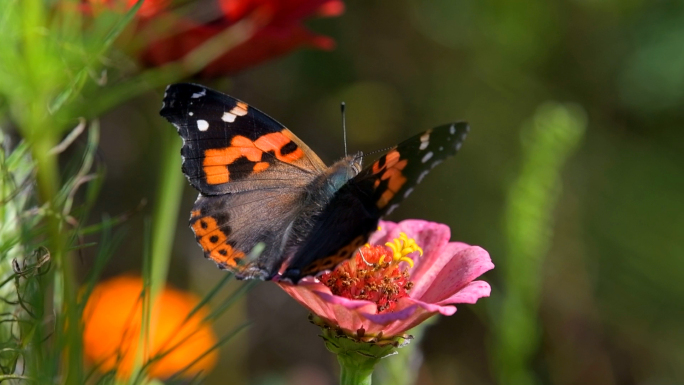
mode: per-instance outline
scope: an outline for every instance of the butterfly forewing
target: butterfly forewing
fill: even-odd
[[[390,214],[397,207],[400,202],[411,194],[416,185],[420,183],[434,167],[440,164],[447,158],[456,154],[469,131],[469,125],[464,122],[458,122],[437,127],[415,136],[401,143],[367,167],[349,183],[360,185],[367,191],[371,183],[372,200],[382,216]]]
[[[392,212],[402,200],[409,196],[415,186],[423,180],[430,170],[458,151],[469,130],[467,123],[459,122],[437,127],[415,136],[399,144],[362,171],[339,190],[317,218],[309,237],[303,243],[283,274],[283,278],[296,282],[305,276],[315,275],[327,270],[332,270],[340,263],[351,257],[358,248],[366,243],[371,233],[376,230],[379,218]]]
[[[244,102],[200,85],[190,84],[174,84],[167,88],[160,114],[175,126],[184,141],[181,153],[183,160],[183,171],[193,186],[204,194],[212,195],[268,188],[284,188],[303,185],[325,169],[324,163],[300,140],[284,126],[260,111]]]

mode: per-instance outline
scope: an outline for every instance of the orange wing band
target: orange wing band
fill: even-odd
[[[246,137],[240,135],[233,137],[229,147],[216,149],[206,149],[203,165],[207,183],[212,185],[226,183],[230,181],[230,173],[227,166],[234,163],[237,160],[243,157],[255,163],[252,170],[253,174],[262,172],[270,167],[269,161],[262,161],[264,153],[271,153],[280,161],[287,163],[292,163],[300,159],[304,156],[303,150],[297,146],[288,134],[287,129],[280,132],[266,134],[253,141]]]

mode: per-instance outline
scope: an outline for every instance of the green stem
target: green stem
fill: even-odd
[[[337,356],[341,368],[340,385],[370,385],[375,367],[382,358],[396,354],[396,348],[406,345],[411,337],[407,336],[393,336],[383,339],[379,337],[346,334],[343,330],[329,325],[322,319],[313,315],[309,318],[313,323],[321,327],[322,332],[321,336],[325,342],[326,348]]]
[[[145,373],[141,372],[147,358],[144,353],[144,349],[150,336],[154,334],[154,329],[157,315],[153,312],[157,296],[161,293],[165,285],[168,273],[183,187],[183,180],[182,173],[178,170],[180,161],[179,152],[179,140],[174,130],[164,127],[159,136],[161,148],[161,159],[159,173],[160,177],[152,222],[151,246],[148,275],[145,279],[150,284],[145,288],[148,290],[143,307],[143,325],[141,333],[132,376],[128,379],[117,379],[115,384],[130,384],[139,383]]]
[[[153,222],[151,258],[151,301],[159,293],[164,286],[166,281],[179,211],[179,207],[184,184],[182,174],[179,169],[180,164],[179,149],[180,142],[174,130],[165,127],[160,136],[162,143],[162,155],[160,171],[161,178],[153,218]]]
[[[403,385],[413,385],[417,383],[417,379],[422,360],[421,342],[425,334],[425,331],[439,319],[438,317],[432,317],[410,330],[413,339],[410,344],[397,350],[397,354],[380,362],[375,371],[374,377],[376,381],[382,384]]]
[[[55,286],[53,304],[55,311],[63,314],[61,321],[66,330],[66,340],[80,347],[81,338],[79,324],[79,317],[76,300],[76,285],[75,271],[71,257],[67,251],[67,243],[61,220],[56,214],[59,210],[53,203],[54,197],[58,194],[60,179],[56,155],[50,154],[50,150],[57,142],[54,136],[47,133],[33,136],[32,154],[36,163],[36,176],[40,200],[44,203],[49,203],[48,210],[52,212],[46,216],[47,226],[49,234],[48,245],[55,268],[54,282]],[[81,383],[80,376],[82,371],[80,349],[71,347],[67,350],[69,357],[66,361],[68,367],[65,383]],[[34,128],[33,133],[40,131]]]
[[[370,385],[372,382],[372,376],[375,366],[380,359],[381,358],[369,357],[364,357],[357,353],[352,353],[353,357],[348,354],[338,354],[337,358],[341,368],[340,379],[340,385]]]

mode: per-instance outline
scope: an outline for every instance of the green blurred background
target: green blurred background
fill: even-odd
[[[334,52],[300,51],[248,70],[231,79],[201,82],[253,104],[290,128],[329,164],[344,154],[338,103],[346,101],[349,151],[382,149],[430,127],[455,120],[467,120],[473,128],[459,155],[436,169],[389,219],[420,218],[449,224],[453,239],[482,246],[489,251],[497,268],[483,277],[494,286],[493,296],[473,305],[462,305],[453,317],[441,317],[427,332],[422,344],[425,361],[419,372],[419,384],[473,384],[516,383],[506,373],[522,368],[537,384],[684,384],[684,108],[684,2],[632,0],[501,1],[497,0],[370,1],[349,0],[343,17],[311,21],[308,26],[338,41]],[[307,312],[271,283],[261,283],[215,329],[227,332],[247,318],[253,327],[222,348],[221,361],[206,383],[257,384],[333,384],[338,370],[334,356],[326,352],[316,327],[306,321]],[[161,92],[144,95],[102,116],[100,159],[107,167],[104,189],[93,215],[124,212],[154,198],[159,176],[157,138],[161,131],[174,129],[156,114],[161,104]],[[522,171],[547,160],[526,155],[527,132],[549,103],[565,103],[580,126],[586,121],[586,131],[560,170],[560,179],[542,233],[531,234],[551,242],[525,257],[525,243],[512,250],[514,228],[525,225],[511,216]],[[186,221],[197,192],[187,185],[178,225],[169,282],[202,293],[224,274],[202,257]],[[144,214],[128,221],[129,235],[106,272],[108,276],[139,269],[143,239]],[[527,359],[516,369],[496,358],[518,353],[502,335],[528,345]],[[517,297],[510,289],[513,278],[533,303],[508,313],[500,311]],[[518,316],[528,320],[528,328],[506,328]],[[88,257],[79,263],[79,271],[86,272],[90,266]],[[180,156],[177,168],[162,171],[180,173]],[[526,202],[535,205],[534,194]]]

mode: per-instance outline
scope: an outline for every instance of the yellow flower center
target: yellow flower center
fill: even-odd
[[[414,262],[408,255],[418,251],[421,257],[423,255],[423,251],[421,247],[417,245],[413,238],[409,238],[404,232],[400,232],[400,237],[393,240],[393,242],[387,242],[385,245],[391,249],[393,253],[392,256],[393,262],[398,263],[403,261],[408,263],[411,268],[414,266]],[[380,261],[381,264],[384,260],[384,256]]]

